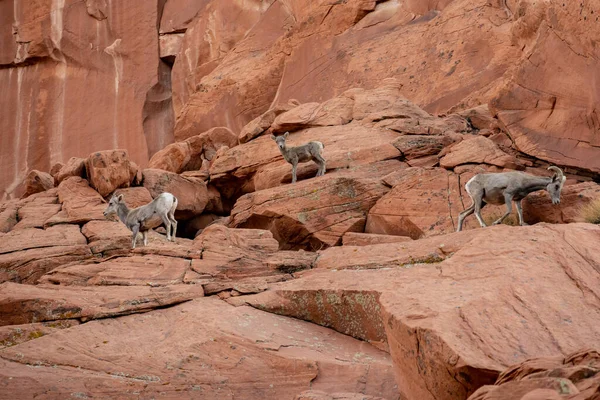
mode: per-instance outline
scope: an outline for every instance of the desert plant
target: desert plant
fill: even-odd
[[[483,219],[487,226],[491,225],[500,218],[503,214],[502,212],[499,212],[495,213],[490,213],[483,216]],[[519,222],[515,215],[511,214],[505,218],[502,222],[502,224],[506,225],[515,226],[519,226]]]
[[[579,215],[580,219],[586,222],[594,224],[600,224],[600,198],[598,198],[581,207],[579,211]]]

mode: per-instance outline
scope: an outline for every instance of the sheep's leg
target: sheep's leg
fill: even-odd
[[[474,205],[474,201],[473,204],[469,207],[459,214],[457,232],[460,232],[462,229],[464,221],[465,218],[470,215],[473,214],[475,208]]]
[[[174,216],[174,211],[172,211],[167,214],[167,216],[171,223],[171,235],[172,241],[175,241],[176,234],[177,228],[177,221]]]
[[[504,215],[497,220],[493,222],[493,225],[497,225],[502,223],[503,220],[511,214],[512,210],[512,196],[506,195],[505,196],[505,200],[507,208],[507,210]]]
[[[142,234],[143,238],[143,242],[144,246],[147,246],[147,231],[143,231]]]
[[[134,225],[132,228],[132,249],[135,249],[136,246],[137,236],[139,232],[139,225]]]
[[[295,183],[297,180],[297,171],[296,173],[297,167],[297,160],[296,162],[292,162],[292,182],[290,183]]]
[[[522,226],[524,226],[528,225],[528,224],[524,222],[522,206],[521,201],[523,200],[517,200],[519,201],[515,201],[515,203],[518,215],[519,220],[519,224]]]
[[[165,225],[167,238],[168,241],[171,241],[171,222],[166,213],[160,216],[164,225]]]
[[[479,199],[475,200],[474,208],[474,212],[477,219],[480,224],[481,227],[486,227],[487,225],[484,221],[481,215],[481,211],[482,209],[486,204],[481,196]]]
[[[326,162],[324,158],[319,154],[318,153],[315,157],[315,160],[319,168],[316,176],[322,176],[325,174],[326,166]]]

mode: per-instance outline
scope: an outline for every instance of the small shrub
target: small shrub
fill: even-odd
[[[493,213],[485,215],[482,212],[482,217],[485,223],[489,226],[490,226],[504,214],[505,213]],[[515,209],[515,211],[505,218],[502,224],[512,226],[519,226],[518,217]]]
[[[594,224],[600,224],[600,198],[594,200],[582,207],[579,211],[579,216],[583,221]]]

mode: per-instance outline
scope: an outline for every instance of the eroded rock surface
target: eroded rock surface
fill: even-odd
[[[301,279],[273,285],[271,290],[241,299],[258,308],[311,321],[388,348],[395,362],[396,376],[400,391],[407,398],[432,399],[463,399],[485,384],[492,384],[505,367],[533,357],[569,354],[582,348],[599,346],[600,296],[598,289],[598,255],[585,249],[600,238],[600,228],[584,224],[555,226],[542,224],[534,227],[511,227],[499,226],[480,231],[474,230],[406,243],[354,247],[346,246],[325,250],[310,273],[305,273]],[[421,259],[408,259],[420,247],[429,255]]]

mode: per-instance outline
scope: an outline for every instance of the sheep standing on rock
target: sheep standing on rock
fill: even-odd
[[[297,176],[296,172],[298,163],[307,162],[312,160],[319,166],[316,177],[325,175],[326,163],[321,154],[324,148],[324,146],[321,142],[313,141],[303,145],[295,147],[286,147],[286,140],[290,132],[286,132],[283,136],[276,137],[272,134],[271,137],[277,144],[285,160],[292,165],[292,183],[297,182]]]
[[[509,172],[480,174],[476,175],[466,183],[465,188],[472,200],[472,205],[459,214],[457,233],[462,230],[464,219],[474,212],[482,228],[487,226],[481,216],[481,209],[487,204],[501,205],[506,203],[507,209],[505,214],[493,223],[493,225],[500,224],[512,211],[512,201],[515,200],[520,226],[527,225],[523,220],[523,215],[521,202],[529,193],[540,190],[546,190],[550,194],[553,204],[559,204],[561,191],[566,178],[562,170],[555,166],[551,166],[547,169],[554,171],[554,175],[550,177],[543,177],[535,176],[521,172]]]
[[[103,215],[107,217],[113,214],[117,214],[120,220],[133,232],[132,241],[132,248],[136,248],[136,241],[138,232],[142,232],[144,246],[147,246],[147,231],[164,224],[167,232],[167,240],[174,241],[177,229],[177,222],[174,215],[178,202],[177,198],[171,193],[164,192],[159,195],[151,202],[145,205],[133,209],[129,209],[123,200],[122,194],[112,196]]]

